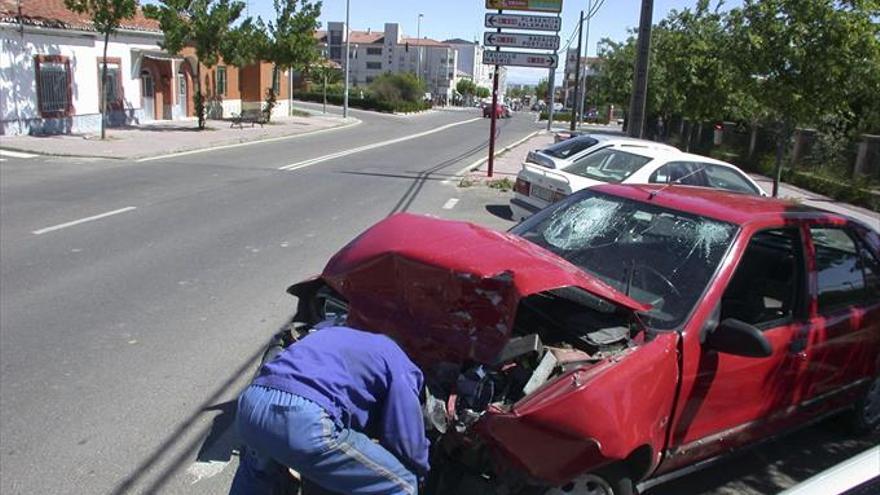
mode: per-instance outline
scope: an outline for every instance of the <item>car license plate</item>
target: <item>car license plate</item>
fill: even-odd
[[[552,202],[553,193],[550,189],[539,186],[532,184],[531,189],[531,196],[540,199],[549,203]]]

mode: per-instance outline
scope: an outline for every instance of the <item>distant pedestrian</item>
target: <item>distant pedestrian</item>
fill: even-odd
[[[231,494],[270,494],[286,483],[287,467],[293,468],[305,478],[325,489],[342,494],[417,494],[420,477],[427,475],[429,442],[426,438],[420,400],[424,376],[390,337],[344,327],[330,327],[318,331],[293,344],[260,369],[258,376],[240,396],[236,421],[240,435],[247,445],[231,488]]]

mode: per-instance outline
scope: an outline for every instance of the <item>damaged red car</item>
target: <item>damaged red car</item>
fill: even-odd
[[[867,226],[844,217],[793,203],[684,186],[606,185],[576,193],[502,234],[471,224],[405,214],[396,215],[373,226],[333,256],[320,276],[289,288],[300,300],[292,340],[330,320],[394,336],[426,374],[425,410],[432,446],[429,493],[584,494],[629,495],[724,457],[727,453],[842,411],[857,429],[871,432],[880,422],[880,235]]]

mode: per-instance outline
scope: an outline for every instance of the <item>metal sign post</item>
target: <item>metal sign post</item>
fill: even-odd
[[[555,51],[559,48],[560,40],[558,35],[531,34],[525,33],[502,33],[502,28],[558,32],[561,27],[561,17],[504,14],[503,10],[533,11],[560,14],[562,10],[562,0],[486,0],[486,9],[497,10],[497,14],[487,13],[485,19],[485,26],[496,30],[484,33],[484,45],[497,47],[494,51],[483,51],[483,64],[494,66],[489,146],[488,169],[488,177],[493,177],[495,145],[497,127],[499,70],[503,66],[512,66],[546,68],[551,70],[550,86],[551,96],[550,117],[548,126],[552,125],[554,72],[558,64],[558,56]],[[518,52],[502,52],[500,47],[541,50],[552,50],[552,53]]]
[[[499,72],[500,66],[496,63],[494,66],[492,94],[492,106],[490,110],[490,129],[489,152],[487,174],[489,178],[493,177],[494,164],[495,144],[497,121],[497,108],[499,77]],[[500,47],[496,47],[495,53],[500,53]],[[501,34],[501,29],[497,28],[497,33]],[[494,53],[484,51],[484,60],[486,53]],[[498,14],[503,13],[499,9]],[[486,1],[488,6],[489,0]]]

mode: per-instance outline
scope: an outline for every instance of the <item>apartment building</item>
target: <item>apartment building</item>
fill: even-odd
[[[316,35],[327,57],[343,66],[346,40],[347,34],[350,47],[350,83],[354,86],[367,86],[378,76],[387,72],[395,73],[406,72],[418,73],[422,80],[426,82],[428,91],[436,102],[443,103],[451,100],[456,82],[457,51],[449,44],[428,38],[421,39],[404,36],[399,24],[395,23],[385,23],[383,31],[375,31],[371,29],[364,31],[353,30],[347,31],[344,22],[328,22],[326,31],[318,31]]]

